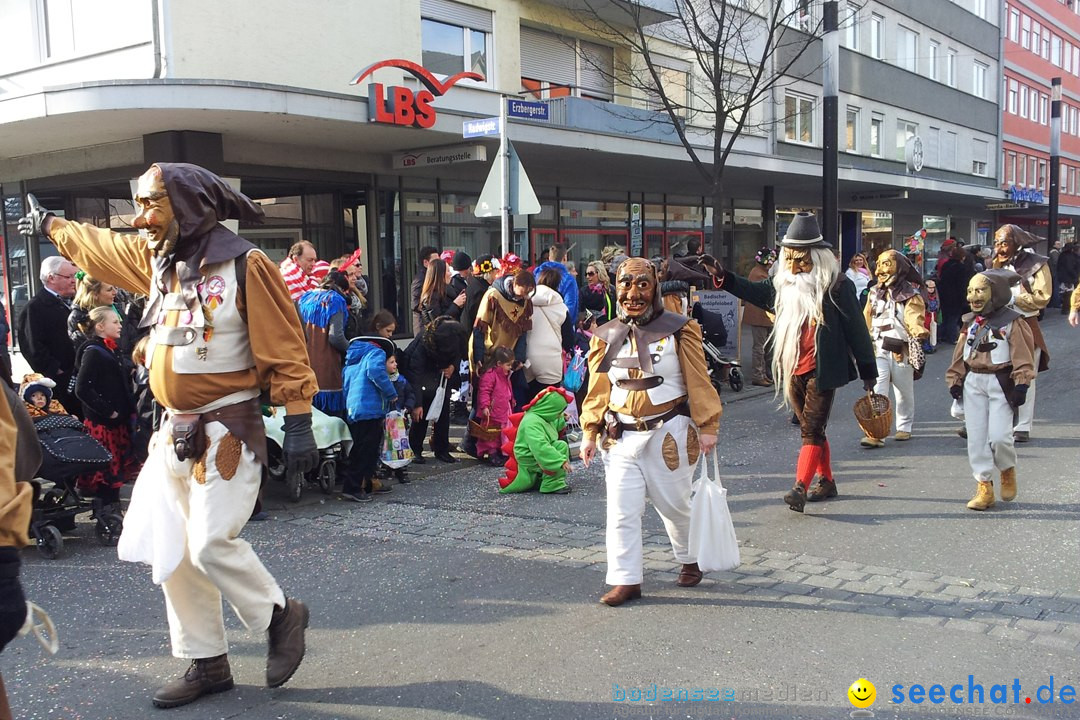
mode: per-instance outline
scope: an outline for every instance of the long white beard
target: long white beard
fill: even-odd
[[[771,339],[773,347],[773,361],[772,366],[777,395],[783,387],[785,404],[791,404],[790,382],[799,359],[800,341],[803,330],[808,323],[822,324],[822,300],[829,286],[823,283],[816,273],[804,273],[793,275],[785,270],[779,271],[773,282],[777,290],[775,305],[776,314]]]

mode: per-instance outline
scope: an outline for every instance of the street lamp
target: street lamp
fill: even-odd
[[[1058,237],[1059,184],[1060,180],[1061,111],[1062,77],[1052,77],[1051,122],[1049,184],[1048,252],[1053,249]]]
[[[825,0],[823,7],[823,34],[822,38],[823,58],[823,208],[822,228],[824,239],[840,252],[837,228],[838,220],[838,106],[839,60],[838,5],[836,0]]]

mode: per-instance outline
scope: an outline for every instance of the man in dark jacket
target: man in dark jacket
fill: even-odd
[[[968,311],[966,297],[967,285],[974,272],[966,265],[967,253],[962,246],[953,246],[950,256],[941,267],[937,283],[942,315],[942,322],[939,328],[939,344],[955,344],[959,335],[960,319]]]
[[[802,512],[807,501],[818,501],[838,496],[831,467],[830,450],[825,432],[836,389],[860,377],[867,392],[875,386],[877,370],[873,347],[852,282],[843,275],[829,245],[821,236],[815,217],[809,213],[798,213],[783,239],[779,267],[773,279],[754,283],[714,265],[717,283],[723,290],[775,314],[773,345],[773,376],[779,390],[783,390],[785,403],[793,407],[800,424],[803,445],[797,462],[795,486],[783,497],[793,511]],[[809,488],[815,476],[818,484]]]
[[[74,295],[76,266],[62,256],[51,256],[43,259],[40,270],[41,289],[22,310],[17,323],[20,349],[33,370],[56,381],[54,395],[71,414],[81,415],[81,408],[70,387],[74,369],[75,349],[67,333],[67,318],[70,312],[70,302]]]

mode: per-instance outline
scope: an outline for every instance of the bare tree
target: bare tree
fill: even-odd
[[[670,19],[655,24],[656,3],[648,0],[576,0],[567,6],[568,12],[592,34],[616,47],[615,64],[604,69],[589,53],[579,52],[581,60],[638,96],[645,96],[678,138],[707,187],[713,210],[714,236],[719,234],[723,213],[725,167],[739,137],[748,131],[762,131],[776,122],[794,119],[789,114],[774,121],[772,112],[759,112],[763,105],[772,101],[774,89],[795,83],[821,65],[799,60],[820,36],[820,21],[811,18],[810,0],[674,0],[665,9]],[[674,51],[689,65],[689,73],[673,72],[669,56]],[[619,113],[619,106],[614,104],[609,111]]]

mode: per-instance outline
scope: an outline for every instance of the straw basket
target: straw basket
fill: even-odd
[[[868,392],[866,396],[858,398],[854,406],[854,413],[859,425],[867,436],[881,441],[889,435],[892,423],[891,406],[888,396]]]
[[[469,422],[468,430],[471,436],[480,441],[493,441],[499,439],[502,431],[501,426],[494,424],[486,424],[473,420]]]

